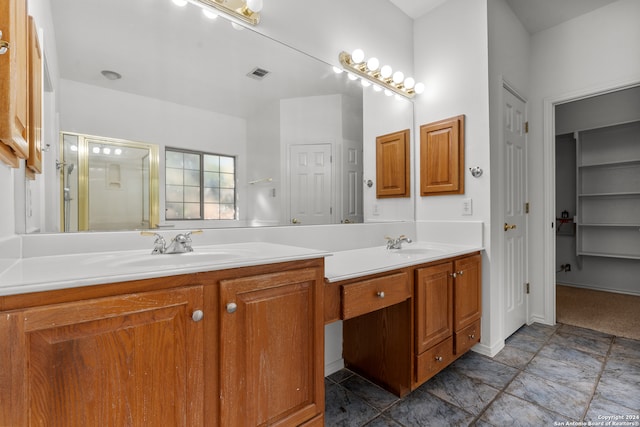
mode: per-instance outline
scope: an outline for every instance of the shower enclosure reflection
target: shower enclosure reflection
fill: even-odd
[[[63,133],[61,137],[63,157],[63,161],[58,164],[62,183],[61,202],[61,228],[65,231],[109,231],[153,228],[158,222],[158,149],[155,145],[123,140],[69,133]]]

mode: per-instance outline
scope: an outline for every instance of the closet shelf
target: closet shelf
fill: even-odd
[[[597,193],[582,193],[578,194],[578,197],[591,197],[596,198],[600,197],[604,198],[615,197],[629,197],[640,196],[640,191],[636,192],[619,192]]]
[[[618,161],[611,161],[603,162],[578,165],[578,168],[596,168],[600,167],[621,166],[627,166],[640,165],[640,159],[634,159],[630,160],[628,159]]]
[[[579,223],[579,226],[584,227],[613,227],[634,228],[638,228],[640,233],[640,223],[631,224],[631,223],[624,224],[618,223]]]
[[[612,258],[635,259],[640,259],[640,255],[635,254],[604,252],[595,252],[583,251],[579,251],[576,255],[583,256],[592,256]]]

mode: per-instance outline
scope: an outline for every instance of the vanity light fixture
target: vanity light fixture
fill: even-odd
[[[254,26],[258,24],[260,20],[259,12],[263,9],[263,0],[188,0],[192,3],[202,7],[206,11],[205,7],[214,9],[233,18]]]
[[[386,96],[390,96],[394,93],[408,98],[412,98],[417,94],[424,92],[424,84],[420,83],[416,83],[412,77],[405,77],[401,70],[394,73],[391,67],[387,65],[380,67],[380,63],[378,59],[373,57],[366,60],[364,53],[361,49],[355,49],[352,53],[342,52],[339,55],[339,60],[344,69],[348,71],[348,75],[351,80],[361,79],[362,86],[365,87],[372,85],[375,91],[380,91],[384,88]],[[333,67],[336,73],[343,72],[339,67]]]

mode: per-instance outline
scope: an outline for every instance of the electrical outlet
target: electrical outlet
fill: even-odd
[[[376,202],[372,207],[372,215],[377,216],[381,215],[380,214],[380,208],[378,204]]]
[[[565,272],[570,272],[571,270],[571,264],[566,264],[565,267]]]

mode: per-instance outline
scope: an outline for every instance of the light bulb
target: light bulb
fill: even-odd
[[[373,90],[376,92],[378,92],[382,91],[382,88],[378,85],[374,84],[373,86]]]
[[[349,73],[348,76],[349,80],[353,80],[354,81],[358,79],[359,78],[355,75],[351,73]]]
[[[118,148],[117,147],[114,151],[114,154],[117,155],[121,155],[122,153],[122,149]]]
[[[186,6],[187,2],[186,0],[172,0],[174,4],[180,7],[182,7]]]
[[[393,82],[397,84],[399,84],[403,82],[404,80],[404,74],[400,71],[398,71],[393,74]]]
[[[424,92],[425,88],[425,85],[422,83],[418,83],[416,84],[415,85],[414,90],[416,94],[420,94]]]
[[[413,78],[409,77],[408,77],[404,80],[404,84],[405,88],[410,89],[412,89],[415,85],[415,81]]]
[[[333,71],[337,74],[341,74],[343,71],[344,70],[336,66],[333,66]]]
[[[387,65],[385,65],[380,69],[380,73],[381,77],[385,78],[385,79],[390,77],[392,75],[392,71],[393,72],[391,67]]]
[[[385,95],[388,96],[392,96],[393,94],[393,92],[391,90],[387,89],[385,89],[384,92]]]
[[[107,155],[109,155],[111,153],[111,149],[107,147],[103,148],[103,153]]]
[[[363,78],[362,80],[361,78],[361,83],[362,87],[368,87],[372,84],[369,81]]]
[[[249,9],[254,12],[259,12],[262,10],[263,6],[263,0],[246,0],[246,4]]]
[[[231,22],[231,26],[236,30],[240,31],[244,30],[244,27],[241,25],[235,22]]]
[[[357,64],[362,63],[364,59],[364,53],[362,49],[356,49],[352,52],[351,57],[353,62]]]
[[[217,14],[211,10],[203,8],[202,11],[203,15],[209,19],[216,19],[218,16],[218,14]]]
[[[72,152],[76,152],[78,151],[78,147],[76,145],[72,145],[71,144],[70,149]]]
[[[379,61],[377,58],[373,57],[368,60],[366,65],[368,70],[373,71],[374,71],[378,70],[379,66]]]
[[[95,154],[99,154],[100,152],[100,148],[98,147],[93,147],[92,152]]]

